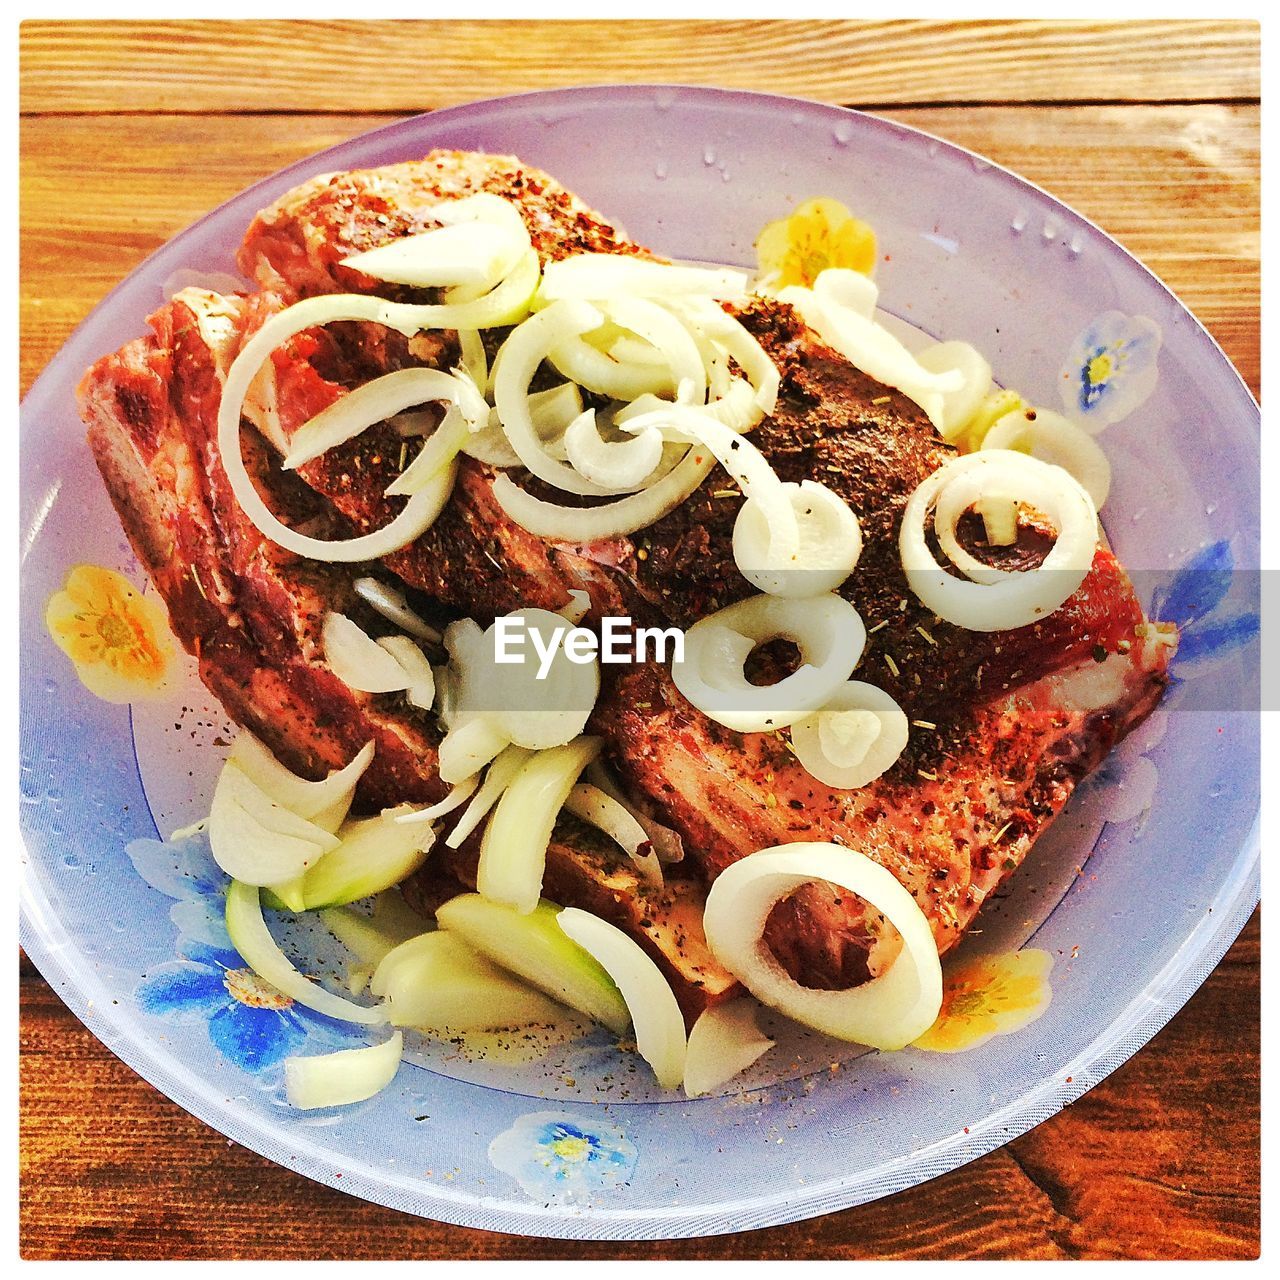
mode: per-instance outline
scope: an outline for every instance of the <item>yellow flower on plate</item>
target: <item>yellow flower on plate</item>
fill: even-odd
[[[1029,1025],[1047,1009],[1052,993],[1047,979],[1054,960],[1047,951],[1026,949],[1013,953],[976,959],[944,974],[942,1007],[933,1026],[914,1042],[914,1047],[936,1052],[957,1052],[974,1048],[997,1034],[1008,1034]]]
[[[70,570],[62,590],[52,595],[46,608],[45,623],[52,638],[71,660],[82,683],[96,696],[113,703],[125,703],[161,693],[175,653],[165,611],[157,601],[143,597],[123,575],[94,565],[80,565]]]
[[[876,256],[876,237],[871,227],[853,216],[847,207],[834,199],[816,198],[802,202],[788,217],[769,223],[756,239],[760,276],[771,287],[777,289],[793,285],[811,287],[820,273],[828,268],[846,268],[869,275],[874,267]]]

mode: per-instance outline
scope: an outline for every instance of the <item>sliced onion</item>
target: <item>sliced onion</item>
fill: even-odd
[[[688,318],[696,331],[724,350],[739,366],[754,389],[756,405],[761,414],[768,415],[774,412],[780,384],[779,370],[762,346],[740,321],[707,299],[689,298],[677,304],[677,310]]]
[[[346,1105],[366,1100],[390,1085],[398,1070],[403,1052],[403,1034],[398,1030],[382,1044],[319,1055],[287,1057],[284,1061],[286,1095],[290,1105],[300,1109],[314,1109]]]
[[[412,496],[431,484],[448,467],[454,464],[458,454],[473,432],[473,426],[456,407],[452,407],[427,439],[408,467],[383,490],[386,496]],[[480,421],[487,422],[487,405]]]
[[[576,336],[598,326],[602,319],[599,311],[585,302],[566,301],[556,303],[531,317],[514,330],[503,346],[500,364],[496,367],[494,386],[495,405],[511,446],[523,464],[533,475],[563,490],[577,494],[602,496],[604,491],[571,467],[549,457],[533,423],[528,404],[529,385],[536,371],[553,347],[566,338]]]
[[[1063,604],[1081,584],[1091,567],[1097,544],[1097,515],[1087,493],[1067,472],[1017,452],[992,449],[952,459],[916,488],[904,511],[899,543],[906,578],[916,596],[941,618],[971,630],[987,632],[1017,628],[1042,620]],[[1059,532],[1054,546],[1038,567],[1021,573],[994,569],[979,562],[958,543],[955,525],[964,512],[980,501],[993,500],[1029,503],[1051,520]],[[925,538],[930,509],[934,509],[934,529],[943,552],[970,580],[959,579],[938,566]]]
[[[582,414],[584,408],[580,388],[574,382],[566,382],[544,391],[531,393],[528,398],[528,407],[537,435],[553,456],[569,424]],[[462,452],[488,465],[503,468],[519,467],[523,465],[508,441],[496,409],[492,409],[487,427],[470,436],[463,445]]]
[[[645,830],[627,808],[601,789],[589,783],[578,782],[572,789],[564,806],[568,812],[602,831],[625,851],[646,883],[661,888],[664,882],[661,865],[652,848]]]
[[[480,786],[445,841],[449,848],[459,848],[484,819],[519,772],[535,753],[524,747],[512,745],[505,748],[491,763]]]
[[[1033,458],[1062,468],[1075,478],[1086,491],[1096,509],[1101,509],[1110,493],[1111,468],[1106,455],[1094,438],[1064,416],[1048,410],[1017,410],[1000,418],[984,437],[981,449],[1028,450]]]
[[[765,732],[784,727],[822,706],[847,679],[861,657],[867,633],[855,608],[837,595],[831,594],[798,600],[761,595],[738,602],[700,620],[685,633],[683,661],[672,664],[672,679],[685,698],[711,719],[738,732]],[[744,662],[755,647],[777,637],[790,640],[800,648],[802,666],[775,684],[766,687],[749,683],[744,673]]]
[[[293,434],[288,453],[282,464],[285,469],[295,469],[360,434],[370,427],[416,405],[439,402],[457,407],[464,420],[477,428],[488,421],[489,406],[469,378],[429,368],[406,368],[382,375],[350,391],[311,419]]]
[[[757,1020],[757,1007],[753,999],[740,998],[708,1008],[698,1017],[689,1035],[683,1081],[685,1094],[691,1098],[708,1094],[748,1068],[776,1043],[760,1032]]]
[[[588,508],[567,507],[538,498],[519,488],[507,475],[498,475],[493,484],[493,495],[506,514],[525,530],[543,538],[580,545],[629,535],[655,522],[683,503],[702,483],[715,465],[715,458],[708,449],[692,449],[670,472],[641,491],[616,501]]]
[[[932,1026],[941,1006],[942,981],[937,949],[929,923],[913,897],[889,871],[861,853],[835,844],[803,842],[764,849],[732,864],[716,878],[709,893],[704,918],[707,939],[715,957],[759,1000],[801,1023],[838,1038],[886,1050],[899,1050]],[[900,933],[904,947],[889,968],[873,980],[847,990],[832,991],[803,987],[786,972],[764,942],[765,927],[773,907],[806,884],[822,881],[855,894],[885,917]]]
[[[394,658],[404,674],[406,695],[411,704],[423,710],[430,710],[433,704],[435,687],[434,673],[429,661],[412,639],[401,634],[378,638],[376,643]]]
[[[944,398],[946,394],[960,390],[965,380],[955,368],[942,373],[931,373],[886,329],[852,307],[842,304],[830,290],[823,294],[795,289],[784,291],[785,297],[822,339],[860,370],[883,384],[900,390],[922,408],[935,427],[941,431],[944,421]]]
[[[661,1086],[667,1090],[679,1087],[683,1079],[687,1044],[683,1016],[669,984],[654,962],[634,940],[610,923],[577,908],[566,908],[556,918],[563,932],[599,962],[620,991],[630,1013],[639,1053],[652,1068]]]
[[[909,737],[908,719],[896,701],[882,689],[864,682],[850,681],[837,690],[819,712],[794,723],[791,730],[791,744],[801,763],[812,776],[829,786],[847,790],[864,786],[890,769],[905,748]]]
[[[627,493],[638,489],[660,463],[663,449],[662,435],[655,429],[642,430],[629,438],[609,443],[600,434],[594,409],[588,409],[570,424],[563,435],[568,460],[580,474],[610,493]]]
[[[481,894],[492,901],[505,903],[525,915],[534,909],[540,897],[548,844],[558,815],[579,775],[600,750],[600,738],[584,737],[563,746],[540,752],[525,764],[501,796],[484,833],[477,872],[477,888]]]
[[[753,499],[768,525],[770,536],[769,546],[772,564],[793,567],[799,547],[799,529],[791,501],[768,461],[755,445],[700,408],[672,405],[653,413],[626,419],[624,429],[635,434],[656,429],[669,439],[689,439],[710,449],[727,473],[738,483],[749,500]]]
[[[581,733],[599,695],[599,661],[572,662],[564,644],[557,643],[549,660],[541,655],[551,648],[557,633],[562,639],[569,626],[561,614],[539,608],[524,608],[498,619],[475,641],[450,647],[460,677],[452,710],[454,717],[482,716],[509,741],[534,750],[564,745]],[[515,621],[522,623],[524,634],[523,654],[514,661],[498,662],[499,628]]]
[[[325,617],[322,634],[326,662],[335,675],[352,689],[368,693],[382,693],[403,690],[408,684],[407,674],[395,657],[364,632],[358,625],[345,615],[331,610]]]
[[[479,775],[475,773],[452,787],[449,793],[440,801],[423,809],[397,813],[394,820],[401,824],[413,824],[433,822],[458,808],[472,796],[479,784]]]
[[[932,373],[943,374],[952,370],[958,371],[962,379],[961,387],[943,394],[941,418],[938,428],[944,439],[954,441],[961,436],[992,388],[992,369],[984,356],[970,344],[959,341],[948,341],[935,344],[917,355],[916,359],[923,368]]]
[[[373,577],[362,577],[354,580],[353,587],[356,593],[377,612],[409,634],[434,645],[442,644],[442,634],[411,609],[402,593]]]
[[[588,767],[584,774],[593,784],[628,810],[644,830],[660,862],[670,864],[680,863],[684,857],[683,841],[677,832],[656,821],[630,801],[606,770],[601,759],[596,759]]]
[[[521,914],[506,906],[488,901],[479,894],[463,894],[443,904],[436,912],[441,928],[456,934],[487,958],[571,1008],[577,1009],[621,1035],[630,1023],[630,1015],[623,997],[606,971],[589,953],[569,939],[556,920],[563,908],[542,900],[530,914]]]
[[[253,972],[299,1004],[328,1016],[365,1025],[378,1025],[388,1021],[382,1009],[363,1007],[332,993],[310,980],[295,968],[273,939],[262,916],[258,887],[233,879],[227,890],[226,905],[226,927],[233,946]]]
[[[234,878],[258,885],[282,884],[299,876],[339,842],[331,832],[276,803],[270,796],[236,765],[228,761],[221,772],[212,801],[208,829],[211,851],[217,865]]]
[[[510,738],[496,716],[474,713],[464,718],[455,716],[438,749],[438,772],[443,782],[460,786],[469,783],[475,784],[480,770],[510,744]]]
[[[845,268],[829,268],[817,274],[812,291],[820,298],[852,311],[869,319],[873,319],[878,301],[879,291],[871,277],[863,273]]]
[[[390,890],[376,897],[372,916],[366,915],[348,906],[339,906],[321,910],[319,914],[324,925],[363,964],[375,967],[383,957],[401,943],[428,930],[430,925],[406,904],[398,891]]]
[[[648,362],[622,362],[600,350],[583,335],[570,335],[557,342],[548,354],[550,362],[561,374],[590,391],[614,400],[628,401],[646,394],[659,395],[670,394],[675,387],[667,365]]]
[[[415,937],[387,955],[376,970],[370,989],[385,997],[392,1024],[443,1032],[496,1029],[559,1020],[563,1015],[563,1008],[483,957],[455,934],[442,930]]]
[[[435,228],[398,238],[375,248],[343,259],[341,265],[378,280],[420,288],[465,287],[487,291],[500,281],[529,242],[526,232],[523,245],[499,227],[487,223],[471,222]]]
[[[693,295],[726,300],[742,299],[747,292],[747,276],[743,272],[727,268],[713,269],[672,265],[619,254],[578,254],[546,264],[538,300],[549,303],[557,299],[574,298],[593,301],[616,298],[620,295],[649,298],[682,298]]]
[[[791,562],[781,563],[775,551],[774,530],[756,497],[750,496],[742,506],[735,522],[733,537],[734,559],[742,575],[758,589],[772,595],[801,598],[836,590],[852,572],[862,551],[862,536],[857,517],[842,498],[825,486],[806,479],[798,484],[785,482],[781,486],[790,503],[798,533],[798,545]]]
[[[375,743],[369,741],[342,770],[331,771],[325,779],[313,783],[287,770],[251,732],[242,729],[238,735],[229,758],[264,792],[279,805],[331,832],[336,831],[350,806],[358,783],[375,756]]]
[[[478,389],[487,389],[489,374],[487,353],[480,331],[470,329],[459,329],[457,333],[460,350],[460,366],[467,376]]]
[[[382,892],[402,882],[423,864],[434,842],[434,832],[429,826],[400,824],[399,817],[412,811],[406,804],[373,817],[348,821],[339,833],[341,840],[337,847],[324,854],[301,878],[302,910],[339,906]]]

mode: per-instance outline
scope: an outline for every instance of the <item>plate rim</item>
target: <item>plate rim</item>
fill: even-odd
[[[1225,882],[1208,913],[1189,932],[1146,991],[1139,993],[1108,1026],[1075,1056],[1066,1082],[1047,1078],[974,1127],[858,1175],[833,1178],[795,1191],[694,1208],[561,1210],[497,1197],[453,1194],[427,1180],[412,1183],[413,1205],[402,1204],[398,1185],[368,1166],[344,1167],[341,1183],[334,1183],[325,1149],[298,1131],[290,1132],[285,1163],[266,1119],[216,1100],[216,1090],[186,1089],[186,1068],[175,1070],[156,1036],[142,1037],[98,1007],[40,929],[33,905],[29,850],[20,881],[19,943],[62,1000],[97,1039],[163,1095],[218,1132],[288,1170],[390,1208],[460,1226],[565,1239],[667,1239],[735,1232],[799,1221],[883,1197],[918,1184],[922,1150],[947,1159],[927,1177],[959,1167],[1013,1140],[1082,1095],[1148,1043],[1201,985],[1246,924],[1259,899],[1260,829],[1257,811],[1251,828],[1233,853],[1234,880]],[[44,394],[46,381],[60,375],[66,352],[135,276],[237,202],[249,203],[261,190],[325,172],[325,160],[359,143],[374,146],[389,133],[409,133],[483,111],[518,113],[552,101],[590,102],[602,95],[637,98],[669,93],[701,99],[746,102],[764,110],[799,109],[857,121],[856,128],[925,139],[952,153],[977,159],[1008,181],[1069,214],[1135,267],[1193,323],[1195,340],[1208,344],[1258,414],[1257,400],[1216,339],[1178,295],[1128,249],[1090,219],[1028,179],[966,147],[918,127],[859,110],[788,95],[664,82],[620,85],[590,84],[487,98],[392,120],[297,160],[239,190],[161,244],[112,287],[71,332],[28,389],[21,408]],[[27,744],[31,718],[22,707],[21,742]],[[23,523],[20,534],[24,553],[34,536]],[[858,1194],[869,1180],[878,1184],[873,1195]],[[22,445],[31,433],[21,429]]]

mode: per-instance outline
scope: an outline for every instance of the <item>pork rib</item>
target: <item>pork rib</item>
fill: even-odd
[[[856,676],[886,687],[915,721],[910,748],[889,774],[855,793],[818,786],[771,735],[732,735],[685,703],[662,668],[643,667],[607,681],[592,725],[636,796],[678,828],[704,881],[762,846],[808,838],[844,842],[883,863],[915,894],[944,952],[959,938],[986,896],[1016,867],[1078,782],[1159,699],[1174,637],[1146,623],[1128,578],[1104,549],[1073,599],[1043,622],[1006,633],[979,635],[940,622],[908,591],[897,555],[897,531],[906,499],[951,453],[913,402],[860,373],[819,341],[787,306],[756,300],[740,314],[783,374],[778,408],[752,435],[782,479],[818,478],[847,500],[863,523],[864,557],[844,588],[873,634]],[[685,624],[751,591],[732,563],[730,535],[742,496],[715,478],[685,505],[633,538],[582,546],[537,540],[506,518],[492,494],[493,470],[467,459],[445,513],[418,543],[386,559],[384,567],[444,606],[482,619],[529,603],[558,608],[572,587],[586,586],[596,614],[622,613]],[[544,261],[578,251],[646,253],[548,177],[510,158],[445,152],[417,162],[314,179],[284,196],[253,221],[239,259],[263,290],[247,307],[238,342],[267,315],[301,296],[337,290],[373,291],[416,302],[432,295],[383,286],[341,265],[342,258],[431,225],[431,205],[483,189],[514,201]],[[451,334],[404,340],[367,325],[336,325],[288,343],[272,360],[270,404],[249,409],[256,422],[285,436],[364,377],[414,363],[447,367],[457,358]],[[843,986],[877,971],[886,958],[873,918],[815,886],[775,911],[768,936],[792,974],[814,986]],[[382,492],[404,463],[402,440],[386,423],[299,469],[326,517],[362,533],[387,522],[399,506]],[[1014,561],[1044,553],[1033,532],[1008,554]],[[180,530],[186,502],[170,500],[165,517]],[[465,884],[469,868],[455,864],[448,875]],[[200,607],[179,591],[178,608]],[[171,560],[194,554],[184,541]]]

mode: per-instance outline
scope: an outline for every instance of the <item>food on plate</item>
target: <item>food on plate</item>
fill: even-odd
[[[1086,435],[992,386],[990,365],[966,343],[939,343],[916,354],[879,322],[870,274],[833,268],[802,284],[661,261],[544,174],[507,157],[438,151],[420,161],[316,178],[287,193],[253,219],[238,260],[256,288],[236,295],[186,287],[150,317],[152,332],[93,365],[79,391],[91,447],[125,529],[205,682],[243,731],[215,793],[209,831],[217,861],[235,878],[227,905],[247,961],[291,992],[309,984],[272,941],[261,908],[318,909],[363,950],[352,993],[371,977],[372,1006],[323,991],[326,1012],[431,1031],[535,1020],[567,1005],[633,1035],[661,1084],[703,1094],[768,1051],[753,1000],[844,1040],[896,1049],[927,1031],[942,999],[938,964],[1092,768],[1158,703],[1177,633],[1147,622],[1125,572],[1099,538],[1096,510],[1110,483],[1104,454]],[[386,1074],[393,1037],[361,1059],[298,1062],[289,1086],[300,1107],[364,1097]],[[345,904],[388,890],[422,913],[421,933],[380,936]],[[626,661],[605,660],[607,623],[624,618],[655,640]],[[520,636],[532,661],[500,656]]]

